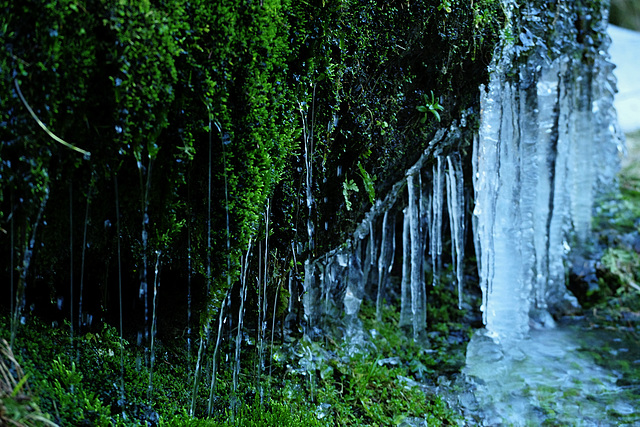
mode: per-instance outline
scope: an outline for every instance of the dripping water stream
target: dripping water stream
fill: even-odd
[[[69,303],[70,309],[70,344],[73,349],[74,344],[73,342],[74,334],[74,309],[73,311],[74,303],[74,280],[73,249],[73,185],[71,180],[69,183],[69,255],[70,289],[70,299]]]
[[[80,285],[79,294],[78,317],[78,328],[80,334],[83,324],[85,323],[83,317],[83,306],[84,284],[85,262],[85,255],[87,247],[87,231],[89,220],[89,212],[92,189],[92,184],[90,184],[87,196],[86,205],[84,225],[83,236],[83,242],[81,256]],[[90,319],[87,319],[87,323],[91,324]]]
[[[124,405],[125,399],[124,370],[124,355],[123,322],[123,309],[122,286],[122,274],[121,251],[120,217],[119,200],[118,181],[117,174],[114,178],[115,204],[116,214],[116,231],[117,247],[118,269],[118,287],[119,309],[119,331],[120,353],[120,385],[119,389],[121,402],[120,406]]]

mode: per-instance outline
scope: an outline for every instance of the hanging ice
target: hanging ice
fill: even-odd
[[[424,254],[421,250],[420,217],[418,201],[419,201],[420,187],[415,185],[415,175],[410,173],[407,177],[408,200],[409,198],[408,206],[411,252],[411,274],[410,279],[411,287],[411,299],[413,330],[414,339],[419,339],[426,326],[426,299],[423,268],[423,260]]]
[[[463,299],[463,269],[465,238],[465,203],[464,182],[461,158],[459,154],[455,153],[447,157],[448,172],[446,176],[447,190],[447,202],[450,228],[452,261],[458,292],[458,307],[462,309]]]
[[[440,256],[442,255],[442,236],[443,196],[443,170],[442,157],[438,155],[432,171],[432,206],[431,211],[432,215],[431,219],[430,244],[430,249],[433,271],[433,285],[436,285],[439,279],[439,272],[441,264]]]
[[[395,246],[395,214],[386,211],[383,216],[381,237],[380,250],[380,254],[378,260],[378,278],[376,302],[376,317],[379,321],[382,320],[382,312],[385,295],[385,286],[388,274],[392,266],[393,262]]]
[[[483,298],[483,316],[489,333],[496,338],[517,338],[527,333],[530,323],[553,324],[549,312],[565,312],[576,304],[575,298],[568,293],[564,284],[564,265],[567,243],[582,251],[587,248],[591,234],[591,218],[595,196],[602,185],[611,183],[617,162],[616,147],[619,139],[615,133],[615,112],[611,109],[614,86],[605,54],[608,40],[596,41],[574,22],[568,5],[560,4],[552,24],[550,15],[529,5],[526,12],[515,18],[508,16],[508,21],[519,19],[520,38],[516,44],[506,44],[494,58],[489,86],[481,91],[481,123],[478,140],[474,144],[474,186],[475,192],[474,233]],[[552,45],[545,36],[546,25],[553,25],[558,34]],[[505,0],[505,10],[509,12],[511,3]],[[606,23],[606,11],[598,11]]]
[[[407,326],[412,324],[411,305],[411,246],[409,209],[407,206],[403,211],[403,256],[401,290],[401,306],[399,326]]]

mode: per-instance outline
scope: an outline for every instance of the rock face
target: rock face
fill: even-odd
[[[421,158],[407,170],[404,177],[369,211],[346,246],[307,262],[305,281],[305,314],[311,327],[319,327],[325,319],[346,318],[346,336],[358,336],[355,315],[364,296],[379,300],[383,295],[399,295],[401,323],[411,325],[418,340],[426,327],[426,284],[438,284],[444,258],[449,265],[463,304],[463,263],[466,238],[474,242],[483,301],[481,309],[488,332],[495,339],[524,337],[531,325],[553,325],[553,317],[577,308],[577,300],[565,289],[565,267],[570,255],[590,250],[591,217],[596,197],[613,189],[621,139],[613,106],[615,83],[612,73],[613,65],[608,61],[607,6],[606,2],[580,2],[552,5],[536,0],[520,6],[511,1],[503,1],[506,20],[500,44],[490,65],[491,81],[480,89],[480,111],[470,110],[449,128],[440,130],[429,143]],[[470,115],[477,115],[481,121],[477,133],[464,127]],[[467,139],[473,138],[473,156],[462,155]],[[388,238],[394,239],[396,258],[387,257]],[[389,234],[387,222],[395,216],[397,233]],[[401,264],[401,280],[388,280],[387,272],[399,272]],[[473,164],[472,173],[465,172],[465,161]],[[445,241],[450,241],[450,249],[442,250]]]

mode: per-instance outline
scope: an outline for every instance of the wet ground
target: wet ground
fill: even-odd
[[[533,425],[602,426],[640,425],[640,413],[634,408],[640,408],[640,352],[637,339],[622,330],[607,330],[593,327],[586,322],[549,329],[531,331],[530,337],[524,340],[503,343],[499,345],[479,331],[472,339],[467,350],[467,365],[463,371],[471,390],[459,396],[467,422],[478,425],[495,426],[502,425],[525,426]]]

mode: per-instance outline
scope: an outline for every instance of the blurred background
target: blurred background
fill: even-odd
[[[611,0],[610,21],[612,24],[626,28],[640,31],[640,0]]]

